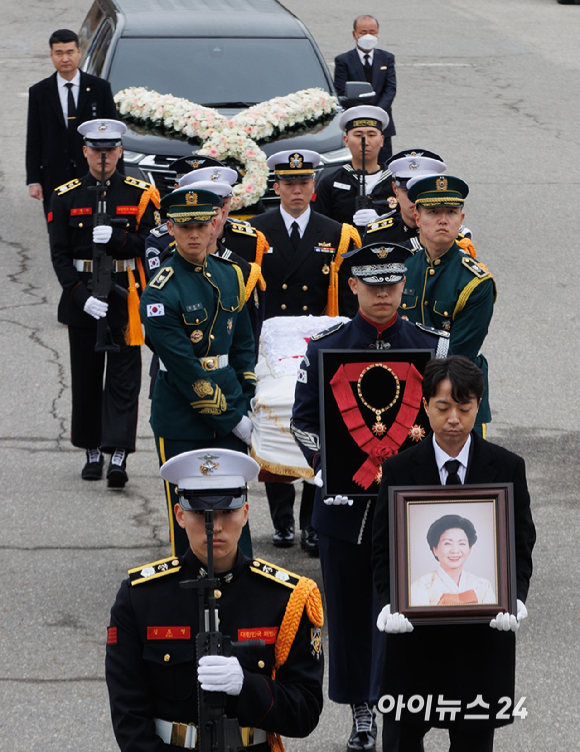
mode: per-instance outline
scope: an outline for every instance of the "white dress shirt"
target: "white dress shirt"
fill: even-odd
[[[299,232],[302,239],[310,218],[311,212],[310,206],[298,217],[294,217],[284,210],[280,204],[280,212],[286,227],[289,237],[292,230],[292,226],[295,221],[298,224]]]
[[[462,484],[465,483],[466,474],[469,456],[469,452],[471,441],[471,435],[469,435],[465,444],[457,457],[451,457],[440,448],[435,439],[435,433],[432,437],[436,462],[439,473],[441,484],[445,486],[449,472],[445,467],[445,463],[450,460],[457,459],[460,463],[458,470],[458,475]]]
[[[355,48],[359,56],[362,65],[365,66],[365,56],[368,54],[369,63],[372,67],[374,55],[374,49],[368,52],[365,52],[358,47]]]
[[[78,69],[74,77],[70,82],[65,79],[59,74],[57,72],[57,83],[60,101],[63,112],[65,124],[68,124],[68,89],[65,84],[71,83],[73,84],[72,88],[72,92],[75,104],[78,108],[78,101],[80,89],[80,72]]]

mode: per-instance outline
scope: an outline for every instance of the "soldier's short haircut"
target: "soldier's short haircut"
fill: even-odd
[[[467,403],[474,397],[478,402],[482,397],[484,389],[484,379],[482,371],[466,357],[454,355],[444,359],[433,359],[428,362],[425,368],[422,384],[423,397],[427,401],[436,395],[440,382],[447,379],[451,382],[451,396],[457,403]]]
[[[49,41],[49,45],[51,49],[54,44],[74,42],[78,48],[79,42],[77,34],[73,31],[68,29],[59,29],[51,34]]]
[[[455,528],[462,529],[465,533],[468,539],[469,546],[472,547],[477,540],[477,536],[475,528],[473,524],[469,519],[454,514],[450,514],[442,517],[431,524],[427,533],[427,541],[431,550],[437,547],[443,534],[448,530]]]
[[[378,20],[371,15],[369,14],[362,14],[355,19],[353,25],[353,30],[356,31],[357,25],[360,20],[369,18],[376,22],[377,26],[377,28],[379,28],[379,24]]]

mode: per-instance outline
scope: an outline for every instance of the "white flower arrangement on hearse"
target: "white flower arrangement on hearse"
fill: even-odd
[[[160,129],[168,135],[174,134],[189,139],[199,139],[203,145],[198,151],[221,161],[231,157],[242,165],[244,173],[242,183],[234,187],[233,210],[256,203],[267,190],[268,171],[265,154],[257,143],[275,139],[284,132],[313,126],[330,118],[338,112],[337,99],[321,89],[315,88],[307,89],[254,105],[229,119],[212,108],[201,106],[182,98],[160,94],[142,87],[133,87],[119,91],[114,98],[121,117],[134,120],[147,126]]]

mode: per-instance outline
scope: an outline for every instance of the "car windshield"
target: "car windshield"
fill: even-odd
[[[143,86],[161,93],[185,98],[202,105],[242,107],[311,87],[317,87],[330,91],[321,64],[309,39],[285,39],[195,38],[191,39],[145,38],[122,38],[117,47],[108,78],[114,93],[126,87]]]

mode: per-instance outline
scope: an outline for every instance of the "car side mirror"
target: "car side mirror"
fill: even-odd
[[[355,81],[348,81],[345,85],[345,95],[338,98],[340,102],[344,107],[350,107],[362,104],[367,100],[376,96],[376,94],[369,82]]]

